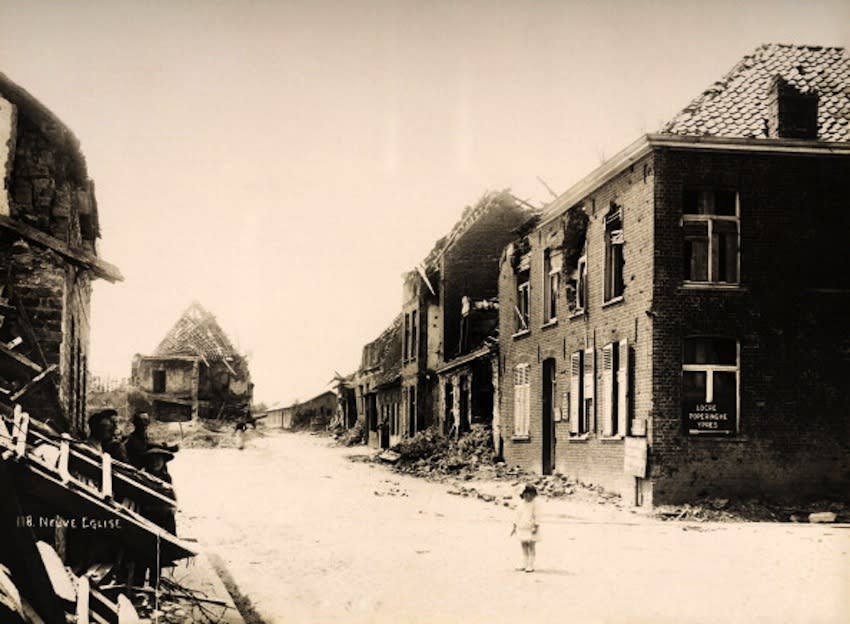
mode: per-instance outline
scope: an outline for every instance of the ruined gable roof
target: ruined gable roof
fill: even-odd
[[[85,159],[82,153],[79,140],[67,126],[51,111],[27,91],[12,81],[4,74],[0,72],[0,95],[13,104],[18,110],[19,115],[23,115],[38,127],[45,136],[49,138],[54,145],[68,151],[72,158],[76,172],[81,181],[87,180],[88,176]]]
[[[438,263],[440,258],[451,246],[461,236],[479,219],[492,209],[504,203],[520,208],[519,203],[508,189],[500,191],[487,191],[474,206],[467,206],[464,210],[459,221],[455,224],[447,235],[439,239],[422,263],[429,270],[435,270],[439,267]]]
[[[155,356],[180,355],[196,355],[212,361],[227,359],[238,355],[230,340],[219,325],[215,317],[201,306],[198,302],[193,302],[183,314],[160,343],[155,352]]]
[[[373,385],[377,386],[391,382],[400,375],[402,358],[401,345],[402,315],[398,314],[390,326],[382,332],[380,336],[365,346],[364,351],[371,357],[367,362],[365,356],[359,374],[367,374],[372,373],[376,374]]]
[[[803,93],[816,91],[819,97],[818,114],[819,140],[833,142],[850,141],[850,58],[844,48],[779,44],[764,44],[738,62],[722,79],[714,83],[662,128],[661,133],[684,135],[750,138],[767,138],[768,102],[773,80],[779,77]]]

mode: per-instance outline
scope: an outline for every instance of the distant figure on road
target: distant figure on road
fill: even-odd
[[[244,436],[247,429],[248,423],[244,420],[239,420],[235,426],[237,447],[239,450],[243,450],[245,445],[244,440]]]
[[[516,516],[511,533],[511,537],[516,534],[521,543],[524,561],[523,566],[517,569],[530,573],[534,571],[536,551],[536,543],[539,539],[539,527],[537,503],[536,504],[537,490],[533,485],[527,484],[520,495],[522,500],[519,504]]]

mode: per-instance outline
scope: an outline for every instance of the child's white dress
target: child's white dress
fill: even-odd
[[[516,528],[516,534],[519,540],[525,542],[534,542],[539,541],[540,535],[537,504],[536,499],[529,502],[522,499],[518,506],[515,522]],[[537,526],[537,531],[533,532],[534,527]]]

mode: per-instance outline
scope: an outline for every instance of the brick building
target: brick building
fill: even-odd
[[[119,270],[97,256],[97,240],[100,235],[97,201],[78,140],[60,120],[23,89],[0,74],[0,176],[0,260],[4,269],[0,286],[0,402],[21,405],[23,409],[60,430],[84,436],[91,290],[92,279],[122,280]]]
[[[354,398],[359,419],[364,425],[367,434],[366,443],[375,448],[385,448],[399,440],[401,433],[400,415],[402,410],[401,401],[401,330],[402,322],[400,314],[380,336],[363,347],[361,365],[351,381],[354,391]],[[349,404],[345,403],[349,422],[351,417]],[[346,394],[338,394],[345,401]]]
[[[502,248],[515,236],[515,232],[530,216],[508,191],[486,193],[474,206],[467,208],[447,236],[439,240],[421,265],[405,275],[403,287],[401,395],[402,408],[401,435],[411,435],[434,424],[447,431],[468,426],[471,419],[488,424],[492,421],[493,396],[495,388],[490,362],[492,341],[488,341],[496,327],[499,258]]]
[[[657,133],[643,136],[580,181],[550,205],[536,228],[504,250],[499,287],[504,455],[507,462],[545,473],[555,470],[620,493],[639,504],[674,502],[704,495],[798,497],[846,493],[850,480],[850,382],[850,330],[846,322],[850,301],[847,197],[850,191],[850,61],[844,49],[765,44],[743,59]]]
[[[187,421],[195,418],[240,419],[250,415],[253,390],[247,359],[238,353],[212,314],[196,302],[190,305],[159,345],[152,355],[135,355],[132,363],[129,401],[132,412],[144,411],[160,421]]]

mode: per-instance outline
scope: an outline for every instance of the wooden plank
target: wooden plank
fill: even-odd
[[[123,276],[117,267],[82,249],[73,249],[62,241],[34,227],[16,220],[4,215],[0,215],[0,227],[7,229],[39,245],[50,249],[67,259],[91,271],[97,276],[112,282],[123,281]]]
[[[49,375],[56,371],[58,367],[52,363],[49,367],[33,378],[24,386],[13,394],[11,395],[10,400],[14,402],[19,400],[24,395],[36,386]]]
[[[111,504],[100,498],[99,491],[72,481],[65,484],[47,468],[27,456],[23,461],[13,462],[10,466],[25,495],[50,504],[54,511],[66,518],[86,518],[90,521],[96,519],[113,522],[114,528],[127,548],[135,552],[150,552],[160,546],[162,561],[168,563],[197,554],[194,547],[138,514],[123,506]]]
[[[55,594],[49,577],[37,548],[32,528],[22,524],[20,519],[25,518],[19,500],[18,488],[20,484],[13,479],[8,469],[16,464],[10,461],[0,461],[0,498],[4,502],[0,506],[0,535],[5,536],[0,541],[0,560],[6,564],[22,596],[32,607],[41,618],[47,622],[65,622],[64,612],[60,601]]]
[[[42,367],[34,362],[24,355],[12,350],[7,344],[0,343],[0,355],[3,355],[22,366],[31,370],[37,373],[41,373],[44,369]]]

